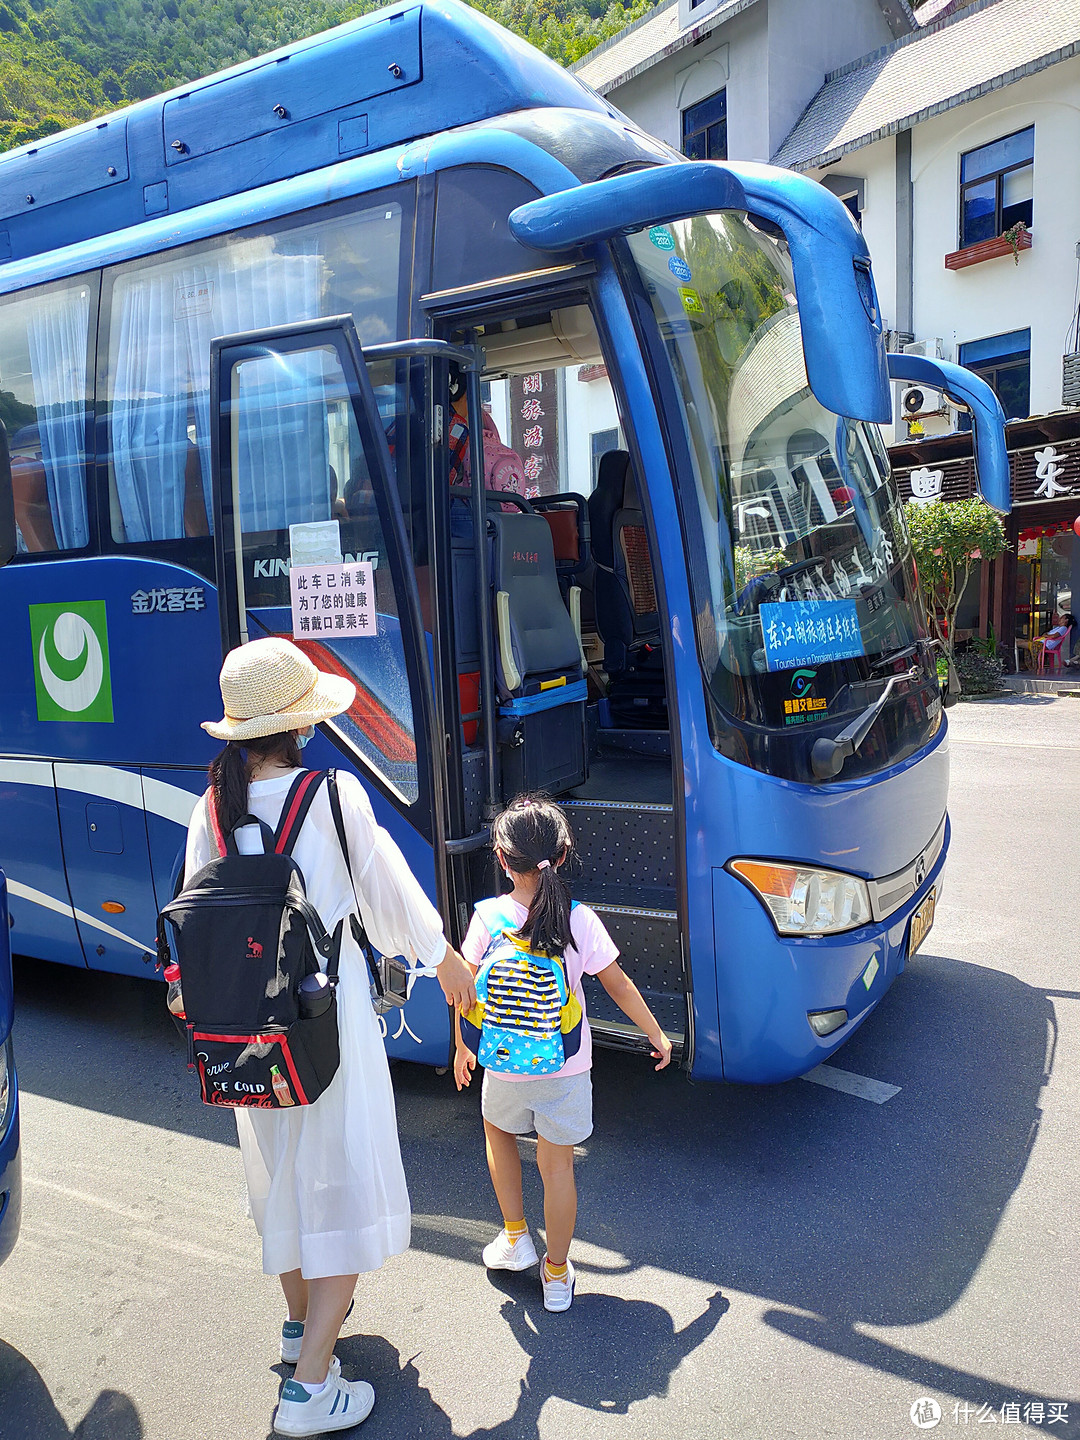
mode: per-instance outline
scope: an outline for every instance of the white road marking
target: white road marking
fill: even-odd
[[[901,1091],[901,1087],[843,1070],[830,1065],[821,1064],[800,1078],[881,1105]]]

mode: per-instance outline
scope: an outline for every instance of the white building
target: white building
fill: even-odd
[[[573,66],[575,73],[654,135],[695,158],[767,160],[780,147],[819,90],[826,74],[918,28],[907,0],[698,0],[669,0]]]
[[[773,158],[777,163],[807,172],[838,190],[856,186],[887,328],[921,341],[941,340],[941,353],[984,373],[997,390],[1009,417],[1044,414],[1062,408],[1062,355],[1070,347],[1080,234],[1080,9],[1078,0],[979,0],[829,76]],[[926,433],[950,428],[946,417],[925,422]],[[1000,237],[1013,230],[1017,248]]]

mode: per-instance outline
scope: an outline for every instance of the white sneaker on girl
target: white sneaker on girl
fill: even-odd
[[[285,1436],[308,1437],[353,1427],[365,1420],[374,1406],[375,1394],[373,1387],[365,1381],[345,1381],[331,1366],[326,1385],[313,1396],[301,1383],[291,1380],[285,1382],[273,1422],[274,1432]]]
[[[486,1269],[521,1271],[529,1268],[537,1263],[539,1258],[528,1230],[513,1242],[504,1228],[496,1238],[483,1251],[482,1258]]]
[[[567,1270],[565,1276],[558,1278],[548,1278],[546,1258],[540,1272],[543,1289],[545,1310],[553,1312],[563,1312],[570,1308],[573,1302],[576,1276],[573,1264],[567,1261]]]

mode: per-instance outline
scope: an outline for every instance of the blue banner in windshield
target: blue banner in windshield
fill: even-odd
[[[863,655],[865,651],[859,624],[856,600],[805,600],[761,604],[759,608],[767,666],[769,671],[784,670],[802,666],[816,666],[831,661]]]

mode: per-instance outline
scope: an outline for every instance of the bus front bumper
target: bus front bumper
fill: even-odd
[[[759,898],[735,876],[723,869],[713,869],[713,909],[722,1076],[711,1077],[745,1083],[776,1083],[800,1076],[831,1056],[869,1015],[907,963],[912,918],[934,890],[936,904],[941,897],[943,871],[952,831],[946,821],[944,841],[934,865],[917,891],[884,921],[834,936],[792,938],[779,935]],[[810,1015],[845,1010],[848,1020],[825,1037],[817,1035],[811,1025]]]

